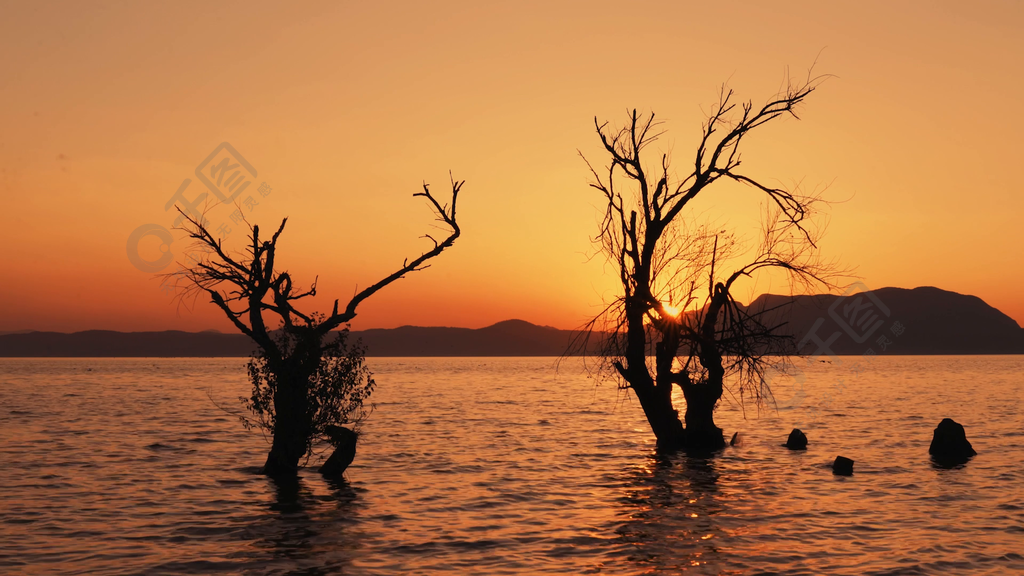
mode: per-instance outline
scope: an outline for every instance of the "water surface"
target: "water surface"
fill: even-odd
[[[341,483],[330,484],[309,470],[293,484],[278,484],[256,473],[268,447],[261,435],[243,431],[232,413],[247,388],[241,359],[0,359],[0,572],[14,574],[670,574],[1003,574],[1024,571],[1024,418],[1024,357],[857,357],[809,366],[802,378],[775,381],[780,410],[759,416],[724,402],[715,418],[729,435],[740,430],[743,444],[709,460],[659,456],[636,401],[610,384],[596,385],[572,360],[555,372],[553,358],[370,359],[377,378],[376,411],[365,427],[357,458]],[[945,416],[963,423],[979,455],[962,469],[935,469],[926,454],[933,427]],[[809,434],[809,451],[796,454],[780,447],[794,425]],[[833,477],[828,466],[838,453],[856,460],[854,477]]]

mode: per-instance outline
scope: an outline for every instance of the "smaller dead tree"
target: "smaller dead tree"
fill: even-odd
[[[302,311],[297,307],[302,300],[317,295],[316,280],[306,290],[295,287],[291,276],[277,260],[278,243],[287,223],[286,217],[269,239],[262,235],[259,225],[251,225],[246,252],[231,255],[201,220],[184,213],[183,229],[204,256],[172,275],[183,297],[207,294],[239,331],[251,338],[259,348],[248,365],[253,394],[242,401],[255,417],[246,421],[248,426],[261,428],[272,435],[272,444],[263,471],[269,475],[293,475],[318,442],[351,438],[351,434],[339,434],[339,426],[358,424],[367,413],[367,401],[375,384],[363,361],[364,348],[347,344],[347,328],[337,331],[355,317],[359,304],[386,286],[412,272],[426,269],[430,260],[452,246],[461,233],[456,216],[457,199],[464,182],[451,180],[451,204],[440,204],[424,183],[423,191],[413,195],[426,198],[438,221],[448,230],[447,237],[440,241],[427,234],[434,247],[415,258],[407,260],[393,273],[354,295],[342,309],[336,299],[330,315]]]
[[[747,134],[780,117],[795,116],[797,107],[817,88],[823,78],[809,76],[805,82],[790,85],[762,106],[733,103],[733,91],[724,89],[706,122],[688,174],[678,179],[671,171],[668,154],[660,154],[652,167],[644,153],[662,134],[653,114],[645,115],[632,111],[625,126],[616,130],[595,119],[595,128],[609,160],[602,174],[589,164],[593,187],[601,193],[606,208],[596,243],[618,274],[622,293],[577,335],[573,348],[584,353],[592,347],[591,334],[605,333],[601,364],[613,370],[626,388],[633,390],[661,447],[707,453],[725,446],[722,430],[714,423],[714,412],[730,379],[736,378],[734,393],[759,403],[770,396],[762,375],[772,355],[788,351],[786,336],[781,335],[764,310],[752,311],[733,298],[737,280],[772,269],[785,271],[793,284],[830,288],[834,265],[819,258],[816,241],[820,231],[813,226],[811,216],[821,199],[766,184],[741,172],[740,147]],[[764,194],[767,203],[759,246],[744,261],[736,234],[699,224],[691,215],[693,200],[722,180],[744,184]],[[682,421],[673,404],[673,387],[680,387],[686,406]]]

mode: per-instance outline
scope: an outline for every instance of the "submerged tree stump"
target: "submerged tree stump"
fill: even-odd
[[[342,474],[353,461],[356,453],[357,433],[345,427],[332,425],[327,427],[326,431],[330,437],[330,442],[336,449],[318,471],[327,478],[339,478]]]
[[[966,437],[964,426],[949,418],[944,418],[938,425],[933,433],[933,437],[929,449],[929,453],[936,462],[943,465],[956,465],[965,463],[972,457],[977,454]]]
[[[804,433],[799,429],[793,429],[790,434],[785,445],[785,447],[791,450],[806,450],[808,442]]]
[[[736,447],[741,446],[743,441],[742,437],[738,431],[735,432],[730,441],[730,446]]]

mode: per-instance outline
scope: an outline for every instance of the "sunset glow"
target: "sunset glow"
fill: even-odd
[[[679,315],[681,311],[681,309],[675,306],[669,305],[664,303],[662,306],[665,312],[671,316],[675,317]]]
[[[0,185],[7,220],[0,232],[7,281],[0,285],[0,330],[233,330],[207,301],[177,303],[154,275],[138,271],[125,256],[126,239],[140,224],[172,225],[173,212],[164,208],[186,178],[189,200],[205,189],[194,170],[221,142],[229,142],[259,173],[237,200],[254,199],[244,215],[267,229],[290,217],[282,248],[297,283],[307,285],[319,276],[316,308],[324,310],[429,246],[431,214],[413,195],[423,182],[444,187],[449,171],[466,182],[461,216],[466,230],[457,251],[366,302],[353,324],[357,328],[429,325],[480,327],[513,317],[567,329],[581,325],[612,297],[615,281],[589,241],[597,229],[599,203],[577,152],[600,161],[593,117],[618,122],[627,106],[656,111],[667,132],[660,145],[685,169],[705,114],[723,81],[757,103],[776,91],[786,71],[799,77],[816,61],[817,72],[834,75],[800,111],[801,121],[781,121],[745,144],[744,167],[762,179],[826,191],[833,203],[822,251],[853,267],[869,288],[932,286],[975,295],[1024,323],[1024,229],[1017,224],[1024,207],[1016,172],[1024,76],[1015,73],[1024,59],[1020,5],[858,3],[855,7],[802,2],[781,7],[654,2],[632,14],[630,51],[610,39],[624,35],[621,5],[447,3],[442,7],[311,3],[299,8],[263,4],[139,5],[104,11],[80,3],[8,5],[0,25],[2,87]],[[755,240],[756,194],[740,186],[724,185],[697,211]],[[242,249],[229,205],[210,211],[216,226],[232,228],[225,246]],[[743,286],[745,298],[787,287],[765,281]],[[147,236],[140,249],[149,260],[158,258],[159,242]],[[728,32],[705,25],[725,21]]]
[[[620,575],[685,574],[1021,574],[1024,379],[1024,200],[1020,172],[1024,124],[1024,5],[1021,0],[861,2],[536,1],[353,2],[4,0],[0,19],[0,572],[26,574]]]

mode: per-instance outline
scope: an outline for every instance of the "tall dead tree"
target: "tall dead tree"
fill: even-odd
[[[427,262],[452,246],[461,233],[456,214],[457,201],[463,182],[452,179],[450,204],[440,204],[424,183],[423,191],[413,195],[425,197],[438,219],[448,230],[447,237],[439,241],[428,235],[434,246],[414,259],[408,259],[394,272],[354,295],[342,309],[336,299],[330,315],[300,311],[298,303],[317,294],[316,281],[307,289],[299,289],[277,260],[277,244],[286,226],[287,217],[267,240],[257,225],[251,225],[246,252],[231,255],[201,220],[183,212],[185,231],[204,255],[175,274],[175,281],[184,286],[183,296],[207,294],[238,330],[255,341],[259,349],[249,369],[254,385],[253,397],[246,403],[260,418],[257,423],[272,433],[272,445],[263,470],[270,475],[294,474],[304,456],[309,454],[315,441],[328,439],[345,421],[331,421],[331,417],[344,420],[357,413],[374,384],[362,363],[362,349],[346,347],[343,333],[333,332],[355,318],[359,304],[386,286],[408,274],[428,267]]]
[[[583,353],[591,346],[590,336],[599,330],[605,333],[601,356],[605,363],[637,397],[661,448],[709,452],[725,446],[722,431],[714,422],[714,412],[726,388],[727,379],[737,378],[734,393],[759,402],[771,395],[762,378],[771,354],[787,351],[786,339],[768,319],[768,314],[743,307],[733,296],[736,280],[771,269],[784,270],[793,282],[831,287],[832,265],[819,259],[816,242],[819,232],[809,220],[820,198],[771,186],[741,172],[740,146],[750,132],[776,119],[796,115],[796,109],[819,85],[823,77],[810,77],[805,81],[788,87],[759,108],[748,102],[736,105],[732,90],[722,89],[719,101],[705,122],[689,173],[678,179],[670,169],[668,154],[660,154],[655,167],[649,166],[644,151],[662,135],[653,115],[632,111],[625,126],[616,130],[595,119],[595,128],[609,160],[601,174],[588,162],[593,179],[591,186],[600,191],[607,206],[595,241],[617,271],[623,292],[576,337],[575,346]],[[691,214],[694,200],[723,180],[744,184],[764,194],[767,201],[760,242],[752,257],[736,262],[741,252],[736,234],[699,224]],[[686,405],[682,421],[672,401],[673,386],[680,386]]]

